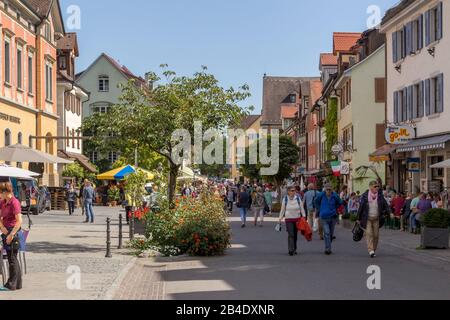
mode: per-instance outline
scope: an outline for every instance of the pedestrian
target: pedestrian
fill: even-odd
[[[334,233],[338,218],[337,213],[338,209],[343,203],[343,202],[337,193],[333,191],[332,184],[327,183],[324,188],[325,191],[318,196],[316,200],[316,206],[323,228],[324,232],[325,248],[325,254],[328,255],[332,254],[332,242],[335,238]]]
[[[22,222],[21,205],[18,199],[16,199],[13,193],[13,185],[9,182],[0,184],[0,191],[1,195],[0,208],[1,213],[0,217],[0,228],[2,235],[3,249],[6,250],[9,267],[9,278],[4,287],[9,290],[13,291],[22,289],[22,273],[17,256],[20,248],[20,237],[22,232],[21,228]],[[2,255],[3,260],[3,252]]]
[[[411,205],[410,210],[411,208],[411,213],[409,219],[409,231],[412,233],[416,233],[417,224],[416,222],[416,218],[415,216],[419,213],[418,206],[422,196],[422,193],[418,193],[416,197],[415,196],[411,202]]]
[[[364,228],[367,242],[367,247],[371,258],[375,258],[379,240],[379,229],[385,224],[385,216],[390,213],[389,206],[377,181],[372,181],[369,185],[369,190],[362,195],[360,206],[358,213],[358,222],[363,230]]]
[[[228,187],[227,194],[227,200],[228,210],[231,214],[233,210],[234,194],[232,187]]]
[[[94,223],[94,219],[93,204],[95,197],[95,191],[93,187],[92,186],[90,181],[86,179],[84,184],[83,195],[86,217],[85,223]]]
[[[425,194],[422,194],[421,198],[418,204],[417,205],[417,212],[414,218],[415,220],[416,227],[417,227],[417,223],[421,224],[424,215],[431,209],[432,209],[432,202],[429,195]]]
[[[269,187],[268,186],[265,190],[264,195],[267,208],[265,208],[269,211],[266,213],[270,216],[272,216],[272,215],[273,197]]]
[[[402,213],[401,222],[401,229],[404,231],[406,231],[406,226],[408,225],[409,228],[409,220],[411,213],[411,205],[413,198],[413,194],[410,192],[408,192],[405,201],[404,205],[401,212]]]
[[[297,248],[298,236],[298,232],[297,223],[302,217],[306,217],[306,215],[303,204],[300,198],[296,193],[296,187],[289,187],[287,190],[288,194],[282,199],[282,206],[280,212],[279,223],[285,220],[286,227],[288,235],[288,251],[290,256],[298,255]]]
[[[250,196],[247,191],[245,187],[241,187],[241,191],[238,195],[237,200],[237,206],[240,210],[240,215],[242,224],[241,227],[244,228],[246,227],[246,221],[248,210],[250,207]]]
[[[395,192],[392,192],[393,197],[391,203],[391,213],[392,211],[391,218],[396,220],[393,221],[399,221],[400,229],[401,227],[401,220],[402,210],[404,206],[405,202],[405,200],[402,194],[399,194]]]
[[[70,182],[66,191],[66,199],[68,204],[69,214],[70,216],[74,214],[75,208],[75,202],[77,198],[76,190],[75,190],[73,182]]]
[[[347,209],[350,214],[350,215],[355,216],[357,215],[358,209],[358,201],[356,193],[353,192],[350,197],[349,200],[348,205],[348,209]]]
[[[264,212],[266,204],[264,195],[261,187],[257,187],[252,197],[253,197],[252,201],[254,214],[254,222],[255,228],[258,224],[258,218],[260,219],[259,224],[260,227],[263,227],[264,217]]]
[[[314,184],[310,183],[307,188],[307,190],[304,195],[304,199],[307,217],[308,222],[312,230],[314,229],[315,224],[316,224],[318,228],[318,221],[315,220],[317,219],[316,212],[316,208],[315,203],[317,196],[319,193],[315,188]]]

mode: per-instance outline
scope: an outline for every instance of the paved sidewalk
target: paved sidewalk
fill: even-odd
[[[81,210],[77,210],[76,216],[69,216],[67,212],[51,211],[39,216],[31,216],[33,224],[28,241],[28,252],[26,253],[28,269],[28,274],[24,276],[24,289],[14,292],[0,292],[0,300],[11,299],[21,299],[82,300],[102,299],[108,289],[119,275],[121,271],[133,257],[124,250],[120,252],[116,249],[118,244],[118,230],[117,223],[119,208],[95,207],[96,224],[83,224],[84,219],[81,215]],[[113,258],[109,259],[105,258],[106,248],[106,220],[107,216],[115,220],[112,226],[112,240]],[[68,279],[70,284],[74,278],[73,274],[66,272],[76,272],[77,268],[81,271],[80,278],[81,289],[70,290],[67,285]],[[28,219],[24,216],[24,223],[28,225]],[[124,245],[128,238],[124,236]],[[128,230],[125,225],[124,231]]]

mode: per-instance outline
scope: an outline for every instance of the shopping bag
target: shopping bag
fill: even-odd
[[[305,218],[302,217],[297,223],[297,228],[305,238],[308,241],[312,241],[312,231],[308,223]]]
[[[281,232],[282,231],[282,227],[281,223],[278,223],[275,228],[276,233],[277,232]]]
[[[319,229],[319,219],[317,218],[315,218],[313,224],[313,232],[317,232]]]

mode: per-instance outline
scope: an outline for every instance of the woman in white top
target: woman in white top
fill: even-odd
[[[289,255],[292,256],[297,255],[297,248],[298,234],[297,223],[301,217],[306,217],[306,215],[303,204],[302,200],[296,194],[296,188],[291,186],[288,190],[288,195],[282,199],[282,204],[279,221],[281,223],[283,219],[285,219],[286,227],[288,234],[288,245]]]

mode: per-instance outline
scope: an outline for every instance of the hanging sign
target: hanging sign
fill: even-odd
[[[385,133],[385,137],[386,141],[390,144],[396,145],[400,145],[409,143],[411,140],[415,139],[415,129],[409,126],[393,126],[387,128]]]
[[[408,158],[407,161],[407,171],[410,172],[416,173],[420,173],[420,162],[421,164],[420,158]]]
[[[341,161],[341,168],[340,173],[343,175],[349,175],[350,173],[350,166],[349,162],[347,162],[343,161],[342,163]]]

